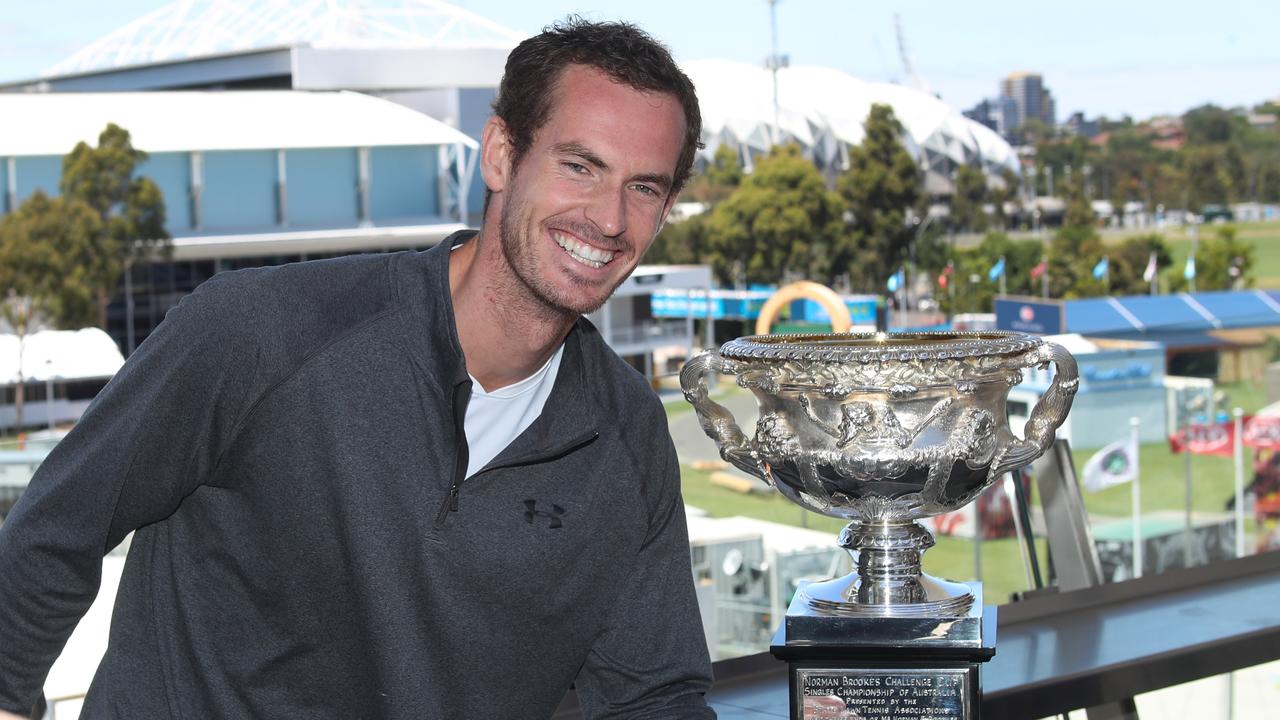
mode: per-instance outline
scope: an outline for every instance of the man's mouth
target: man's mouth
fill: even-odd
[[[552,236],[556,243],[562,248],[573,258],[583,264],[593,268],[601,268],[616,257],[617,252],[603,250],[560,233],[553,232]]]

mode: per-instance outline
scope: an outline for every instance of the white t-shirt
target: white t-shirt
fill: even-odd
[[[564,348],[563,343],[547,362],[532,375],[516,383],[487,393],[473,376],[472,393],[466,412],[464,427],[469,449],[469,460],[465,477],[471,477],[502,451],[539,416],[552,389],[557,376]]]

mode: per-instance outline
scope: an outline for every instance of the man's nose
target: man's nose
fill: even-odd
[[[605,237],[615,237],[624,233],[627,228],[627,216],[625,199],[623,190],[619,188],[610,188],[599,191],[589,204],[586,213],[587,219],[595,225]]]

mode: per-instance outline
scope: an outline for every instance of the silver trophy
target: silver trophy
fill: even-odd
[[[791,625],[797,612],[816,617],[926,619],[976,617],[982,613],[978,584],[955,583],[921,574],[921,560],[934,538],[917,520],[960,509],[1007,472],[1027,465],[1048,449],[1069,410],[1078,385],[1077,363],[1061,346],[1022,333],[927,333],[891,334],[762,335],[740,338],[692,359],[680,374],[684,393],[727,462],[765,481],[804,509],[852,521],[840,534],[839,544],[854,556],[857,571],[842,578],[809,584],[798,591],[787,617],[790,633],[823,633],[842,624]],[[1023,369],[1051,364],[1057,369],[1052,384],[1031,413],[1021,440],[1010,431],[1005,408],[1009,388],[1021,382]],[[748,437],[725,408],[708,398],[708,377],[713,374],[732,376],[758,400],[759,416],[753,437]],[[891,620],[884,631],[899,634]]]

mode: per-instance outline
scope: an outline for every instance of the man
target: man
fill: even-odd
[[[597,309],[633,269],[666,218],[697,149],[700,121],[692,86],[660,45],[634,27],[573,20],[524,42],[511,55],[483,141],[480,167],[490,192],[480,233],[460,233],[428,252],[339,259],[218,275],[175,308],[48,460],[0,533],[0,709],[22,714],[35,703],[48,668],[98,588],[101,555],[135,529],[104,657],[86,701],[85,716],[95,718],[546,718],[573,683],[588,718],[712,718],[702,698],[710,672],[693,592],[676,461],[660,406],[641,378],[609,351],[582,314]]]

